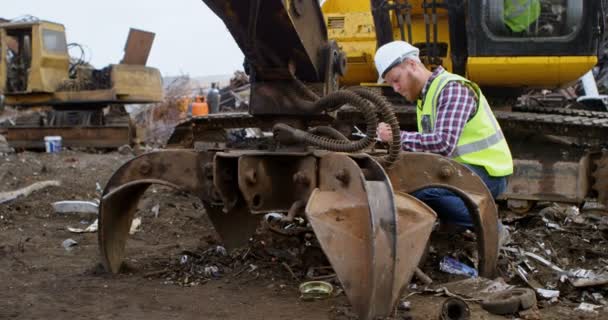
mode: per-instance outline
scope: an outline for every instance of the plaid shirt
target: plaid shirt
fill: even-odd
[[[464,126],[474,113],[477,107],[477,98],[474,92],[466,86],[458,82],[452,81],[446,84],[439,94],[437,108],[437,119],[432,133],[422,133],[401,131],[401,138],[403,150],[407,151],[436,153],[445,156],[450,156],[456,147]],[[424,86],[420,97],[424,97],[429,88],[432,81],[441,73],[445,71],[442,67],[438,67],[433,73]]]

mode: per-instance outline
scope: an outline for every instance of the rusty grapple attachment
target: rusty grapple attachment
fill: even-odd
[[[100,204],[98,237],[103,262],[108,271],[119,272],[124,257],[129,227],[135,213],[139,199],[151,184],[160,184],[193,194],[201,200],[210,219],[219,236],[228,249],[244,245],[253,234],[263,213],[296,211],[310,223],[319,243],[332,265],[355,311],[361,319],[372,319],[390,314],[405,285],[410,281],[426,246],[437,215],[427,206],[407,193],[426,186],[445,186],[463,197],[473,213],[480,245],[480,275],[491,276],[496,262],[496,213],[491,196],[479,178],[462,166],[448,159],[427,154],[403,153],[395,164],[387,173],[372,156],[364,154],[351,155],[326,151],[303,152],[267,152],[247,150],[215,153],[189,150],[165,150],[142,155],[129,161],[116,171],[107,184]]]

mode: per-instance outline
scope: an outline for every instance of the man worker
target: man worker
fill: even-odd
[[[393,41],[382,46],[376,51],[375,62],[380,77],[378,83],[385,82],[410,102],[417,101],[417,116],[418,132],[401,132],[401,141],[403,150],[417,152],[429,152],[448,157],[467,166],[483,180],[494,198],[506,189],[507,177],[513,173],[513,163],[510,151],[501,129],[490,108],[486,99],[477,85],[461,76],[447,72],[441,66],[431,73],[419,60],[419,49],[403,41]],[[442,224],[449,227],[469,228],[473,227],[472,219],[462,199],[448,189],[428,188],[413,193],[414,196],[428,205],[437,213]],[[377,130],[379,139],[385,142],[390,142],[392,138],[390,127],[385,123],[380,123]],[[499,221],[499,245],[502,246],[508,237],[508,232]]]

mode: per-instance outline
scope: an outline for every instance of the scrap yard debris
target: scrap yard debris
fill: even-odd
[[[501,263],[503,276],[514,282],[522,281],[538,292],[540,296],[552,302],[560,300],[575,303],[591,302],[600,304],[604,297],[608,292],[604,286],[608,283],[608,213],[603,208],[599,209],[589,206],[579,211],[578,207],[550,205],[535,213],[529,214],[513,222],[513,243],[502,250],[503,256]]]
[[[39,190],[49,187],[54,186],[59,186],[61,185],[60,181],[54,180],[47,181],[42,181],[34,183],[26,187],[15,190],[14,191],[0,192],[0,204],[2,204],[16,199],[20,197],[27,197],[32,193]]]

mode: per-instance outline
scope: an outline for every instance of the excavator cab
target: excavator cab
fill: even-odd
[[[53,92],[60,83],[68,77],[69,58],[64,27],[60,24],[44,21],[30,21],[26,22],[12,22],[0,24],[0,47],[2,51],[0,59],[0,91],[6,95],[15,94],[22,94],[40,92]]]
[[[385,43],[400,39],[411,43],[419,48],[422,60],[430,67],[441,65],[450,71],[464,76],[484,87],[533,87],[552,88],[562,86],[578,79],[597,63],[597,50],[603,24],[601,1],[555,0],[448,0],[444,1],[426,0],[400,0],[396,1],[374,0],[326,0],[322,6],[330,40],[335,40],[346,53],[348,73],[339,80],[346,85],[357,85],[374,82],[377,76],[373,62],[373,58],[376,48]]]
[[[601,5],[601,1],[553,0],[471,0],[466,9],[466,16],[461,17],[467,21],[466,32],[453,32],[452,42],[467,43],[466,51],[452,50],[452,56],[467,57],[465,66],[466,74],[471,80],[486,86],[517,87],[521,86],[551,88],[563,86],[577,80],[597,63],[598,46],[603,18]],[[462,71],[463,66],[456,66]],[[461,61],[465,59],[454,59]]]
[[[605,1],[553,0],[395,0],[326,0],[322,6],[330,40],[335,40],[345,53],[348,72],[340,78],[341,85],[361,85],[380,88],[385,95],[393,98],[395,94],[391,87],[375,84],[377,77],[373,57],[378,46],[397,39],[408,41],[420,49],[421,58],[430,69],[440,65],[449,71],[462,75],[482,86],[487,97],[495,101],[495,114],[508,140],[515,162],[515,173],[510,179],[507,192],[502,195],[512,209],[522,211],[530,210],[536,201],[556,201],[567,203],[582,204],[586,199],[595,198],[607,204],[608,194],[603,181],[607,180],[604,165],[608,160],[605,150],[606,112],[590,112],[605,109],[608,105],[601,97],[584,101],[576,98],[574,91],[565,89],[583,76],[593,81],[591,70],[597,63],[599,50],[604,31]],[[414,107],[397,97],[395,109],[404,115],[398,119],[403,129],[416,130]],[[552,90],[533,95],[528,94],[531,90],[540,88]],[[594,106],[599,101],[600,107]]]

